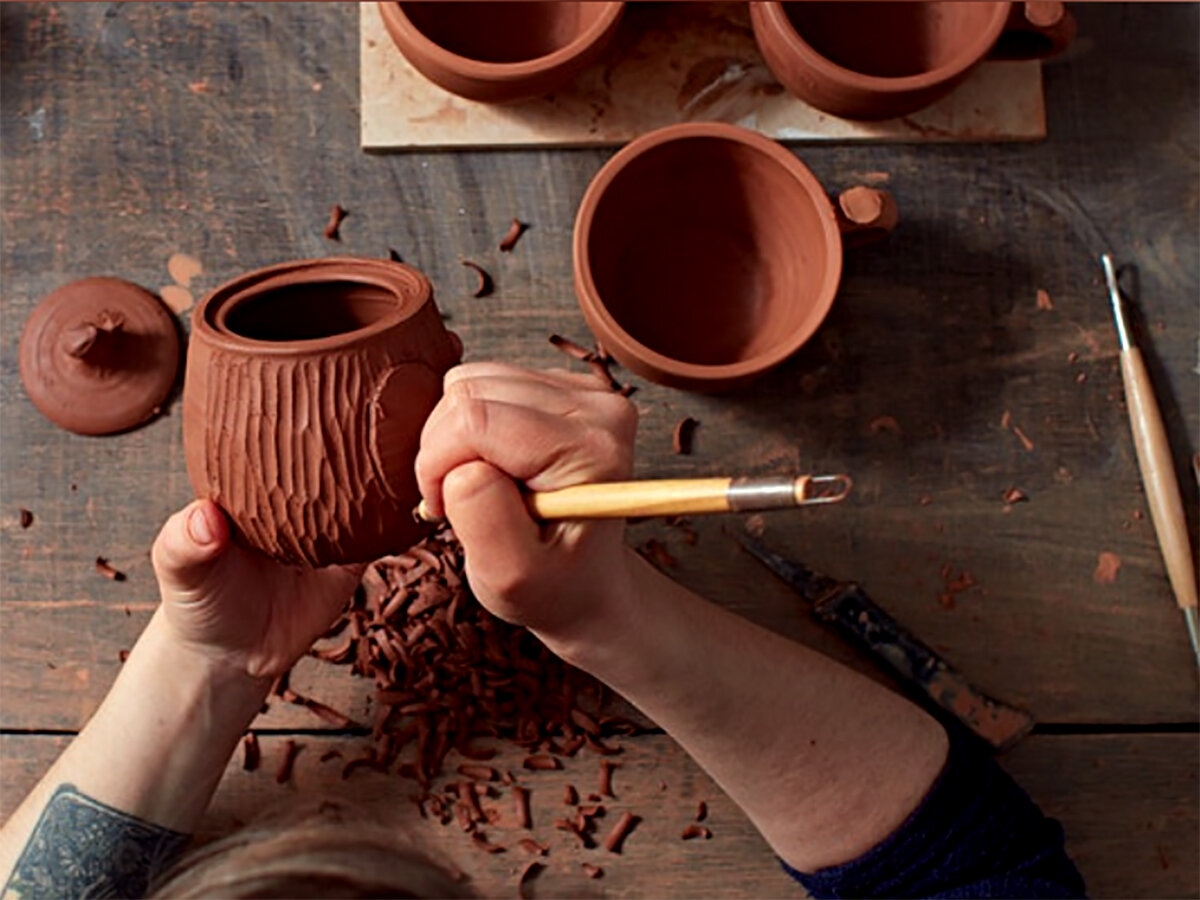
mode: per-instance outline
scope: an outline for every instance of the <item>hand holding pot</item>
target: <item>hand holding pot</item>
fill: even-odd
[[[288,670],[345,608],[358,582],[362,566],[331,566],[318,570],[286,566],[233,543],[227,518],[211,500],[197,500],[167,520],[153,545],[152,559],[162,598],[161,612],[176,639],[219,663],[255,678],[274,678]]]
[[[538,372],[498,363],[477,363],[458,366],[446,374],[444,395],[425,425],[416,464],[418,483],[431,513],[447,515],[465,549],[467,576],[480,602],[497,616],[563,642],[587,633],[600,621],[620,620],[613,607],[632,595],[628,552],[623,545],[622,521],[541,525],[531,518],[521,497],[520,484],[542,492],[585,482],[627,479],[631,475],[636,413],[629,401],[603,388],[593,377],[557,371]]]

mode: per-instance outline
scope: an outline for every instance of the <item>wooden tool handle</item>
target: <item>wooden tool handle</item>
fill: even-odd
[[[1158,537],[1168,576],[1179,608],[1197,608],[1197,582],[1179,488],[1165,430],[1141,352],[1134,347],[1121,352],[1121,364],[1133,435],[1150,513]]]
[[[527,493],[524,498],[532,516],[540,520],[593,519],[705,514],[789,508],[808,505],[839,502],[849,494],[853,483],[848,475],[804,476],[732,478],[728,477],[652,480],[583,484],[557,490]],[[413,515],[420,521],[434,521],[422,500]]]

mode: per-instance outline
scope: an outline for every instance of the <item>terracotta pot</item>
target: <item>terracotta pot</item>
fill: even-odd
[[[599,57],[615,33],[624,7],[624,2],[381,2],[379,6],[386,28],[401,53],[423,75],[446,90],[472,100],[490,103],[505,103],[544,95],[561,87]]]
[[[793,93],[818,109],[850,119],[884,119],[912,113],[949,93],[977,64],[994,51],[1007,58],[1031,58],[1048,55],[1065,47],[1075,31],[1074,20],[1058,2],[961,2],[751,2],[751,20],[759,48],[773,75]]]
[[[583,197],[574,230],[574,273],[577,298],[591,331],[622,365],[647,378],[666,385],[706,391],[725,390],[742,385],[784,361],[814,334],[833,302],[841,274],[844,230],[857,242],[886,234],[897,220],[891,195],[863,187],[847,192],[836,210],[811,172],[788,149],[758,133],[727,124],[693,123],[666,127],[644,135],[620,150],[596,175]]]
[[[441,395],[442,376],[461,356],[461,341],[443,326],[428,279],[411,267],[381,260],[335,258],[284,263],[248,273],[216,289],[194,311],[183,398],[185,451],[190,480],[198,496],[213,498],[230,516],[240,541],[281,561],[312,566],[365,561],[407,548],[424,533],[411,516],[419,497],[413,466],[423,423]]]

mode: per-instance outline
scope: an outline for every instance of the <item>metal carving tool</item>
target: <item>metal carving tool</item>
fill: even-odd
[[[904,684],[928,699],[998,751],[1011,747],[1032,729],[1035,722],[1029,713],[995,699],[971,685],[965,676],[873,602],[856,582],[841,582],[816,572],[767,548],[763,543],[747,535],[737,534],[735,538],[743,548],[792,588],[808,603],[815,618],[834,627],[853,643],[866,650]]]
[[[1200,639],[1197,632],[1197,581],[1179,487],[1166,433],[1151,381],[1140,350],[1131,341],[1116,273],[1111,256],[1106,253],[1100,257],[1104,270],[1120,347],[1120,363],[1136,452],[1151,518],[1155,528],[1168,576],[1177,604],[1183,612],[1194,654],[1200,666]]]
[[[645,480],[584,484],[546,492],[529,492],[524,496],[531,515],[538,520],[589,519],[708,514],[728,512],[747,512],[836,503],[847,498],[852,488],[852,480],[847,474],[836,475]],[[423,500],[412,513],[417,521],[436,522]]]

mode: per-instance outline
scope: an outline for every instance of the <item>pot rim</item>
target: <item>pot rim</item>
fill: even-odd
[[[192,317],[192,336],[203,338],[211,345],[229,352],[253,351],[257,355],[278,357],[301,356],[344,349],[381,333],[409,319],[429,302],[432,296],[432,284],[422,272],[405,264],[378,259],[357,257],[329,257],[283,262],[260,268],[240,275],[214,289],[197,305]],[[324,337],[284,341],[274,341],[248,337],[229,330],[225,323],[230,312],[244,303],[284,286],[318,284],[323,282],[351,282],[377,287],[387,291],[396,301],[395,305],[378,319],[359,328]],[[399,268],[416,289],[410,300],[402,294],[395,275]]]
[[[764,21],[775,29],[789,52],[802,59],[806,65],[851,87],[884,94],[905,92],[931,87],[958,77],[983,60],[1003,33],[1012,5],[1012,0],[991,0],[992,19],[973,41],[965,46],[953,60],[939,67],[913,75],[892,77],[872,75],[847,68],[831,60],[819,52],[801,36],[786,16],[781,0],[765,0],[750,4],[752,15],[764,16]],[[977,0],[959,0],[974,3]]]
[[[383,0],[379,4],[382,15],[416,47],[417,52],[433,56],[451,65],[460,75],[483,82],[503,83],[527,78],[532,75],[551,70],[574,59],[593,45],[612,27],[622,14],[625,4],[624,0],[604,0],[595,4],[606,7],[600,17],[567,45],[548,54],[531,59],[504,63],[482,61],[457,54],[427,37],[404,12],[401,0]]]
[[[574,228],[573,245],[577,299],[586,315],[594,315],[610,333],[602,339],[612,349],[622,351],[672,376],[697,382],[729,381],[765,372],[789,358],[814,335],[828,314],[840,284],[843,262],[843,244],[832,202],[817,178],[802,161],[781,144],[755,131],[726,123],[704,122],[669,125],[647,133],[629,143],[608,160],[589,184],[581,201]],[[811,308],[819,312],[811,328],[799,329],[775,349],[734,363],[711,364],[693,363],[667,356],[639,341],[618,323],[602,300],[593,275],[587,250],[595,212],[602,197],[618,175],[633,161],[649,151],[670,142],[694,138],[706,138],[731,141],[761,152],[788,172],[812,199],[823,228],[825,240],[826,274]]]

